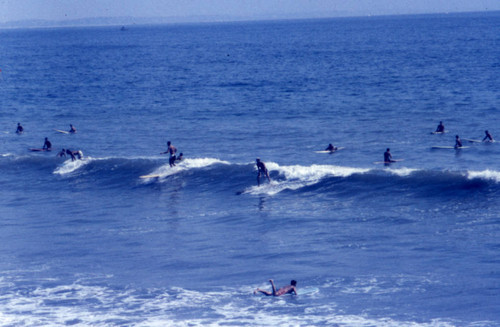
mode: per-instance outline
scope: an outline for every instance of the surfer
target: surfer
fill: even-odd
[[[176,161],[182,161],[183,159],[183,153],[180,153],[179,156],[176,157]]]
[[[394,162],[396,161],[392,160],[392,154],[390,152],[390,148],[388,148],[387,148],[385,153],[384,151],[384,163],[389,163]]]
[[[268,178],[269,182],[271,182],[268,170],[265,165],[260,159],[261,158],[257,158],[256,161],[257,168],[258,170],[258,174],[257,178],[258,186],[260,186],[260,180],[261,174],[262,174]]]
[[[485,142],[483,141],[488,140],[488,142],[493,142],[494,140],[492,136],[487,129],[486,131],[485,129],[485,136],[482,141]]]
[[[445,129],[444,125],[443,125],[442,121],[440,121],[435,132],[436,133],[444,133]]]
[[[327,151],[333,152],[337,150],[338,148],[334,146],[330,143],[326,149],[324,150]]]
[[[66,152],[71,158],[72,161],[75,161],[76,159],[75,154],[74,156],[74,152],[69,149],[67,149]]]
[[[71,149],[66,149],[66,154],[70,156],[72,161],[75,161],[77,159],[82,160],[83,158],[83,152],[81,150],[75,151],[69,150]],[[59,153],[62,154],[62,153],[63,152]],[[64,152],[64,149],[63,150]]]
[[[19,122],[17,125],[16,133],[18,134],[22,134],[24,130],[21,124]]]
[[[77,131],[75,127],[71,124],[70,123],[70,128],[69,133],[76,133]]]
[[[63,148],[57,155],[57,157],[66,157],[66,150]]]
[[[293,294],[297,295],[297,290],[296,286],[297,282],[294,280],[291,281],[289,285],[283,287],[278,290],[276,290],[276,288],[272,279],[268,280],[271,284],[272,288],[272,292],[271,292],[257,288],[254,292],[254,294],[258,294],[256,293],[259,292],[267,296],[280,296],[286,294]]]
[[[456,142],[454,147],[457,149],[458,148],[462,147],[462,142],[459,136],[460,135],[456,135]]]
[[[177,151],[176,147],[172,145],[170,141],[168,141],[167,144],[168,148],[167,151],[160,153],[163,154],[168,154],[170,155],[169,159],[169,163],[170,167],[176,166],[175,165],[176,155],[176,151]]]
[[[46,151],[51,151],[52,149],[52,145],[50,141],[49,141],[47,137],[45,137],[45,141],[43,146],[42,149]]]

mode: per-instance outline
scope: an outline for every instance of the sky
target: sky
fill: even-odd
[[[40,19],[44,20],[57,21],[99,17],[138,17],[142,18],[157,17],[174,17],[178,19],[198,17],[223,17],[227,20],[233,18],[237,19],[282,18],[306,18],[344,16],[385,15],[427,13],[464,12],[475,11],[495,11],[500,10],[500,0],[0,0],[0,23],[12,21]]]

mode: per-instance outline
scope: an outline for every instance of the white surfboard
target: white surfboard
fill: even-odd
[[[434,131],[434,132],[429,133],[432,134],[443,134],[448,132],[449,131],[438,132]]]
[[[54,129],[56,132],[66,134],[70,134],[70,132],[56,129]]]
[[[390,164],[392,163],[404,161],[404,159],[392,159],[392,161],[380,161],[372,162],[375,164]]]
[[[463,139],[463,140],[473,143],[481,143],[482,141],[483,140],[469,139]]]
[[[336,149],[332,151],[327,150],[313,151],[316,153],[335,153],[335,152],[343,149],[346,147],[337,147]]]
[[[142,179],[158,178],[162,176],[158,174],[153,174],[151,175],[143,175],[139,177]]]
[[[297,291],[297,295],[305,295],[314,294],[319,292],[319,288],[315,287],[305,287],[303,288],[298,288]],[[257,291],[253,293],[256,295],[265,295],[262,293]],[[290,295],[295,295],[291,293],[286,293],[288,294],[284,294],[285,296]]]
[[[319,292],[319,288],[315,287],[305,287],[303,288],[298,288],[297,291],[297,295],[303,295],[314,294]]]

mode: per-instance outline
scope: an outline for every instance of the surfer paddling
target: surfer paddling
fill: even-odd
[[[171,167],[175,166],[176,157],[176,153],[177,151],[176,147],[172,145],[170,141],[168,141],[167,144],[167,151],[160,153],[163,154],[169,154],[169,163],[170,167]]]
[[[487,141],[488,142],[493,142],[494,140],[492,136],[487,129],[486,131],[485,129],[485,136],[482,141],[483,142]]]
[[[259,292],[267,296],[279,296],[287,294],[293,294],[297,295],[297,290],[296,286],[297,282],[294,280],[291,281],[289,285],[283,287],[278,290],[277,291],[273,280],[271,278],[269,281],[271,284],[272,288],[272,292],[271,292],[257,288],[254,292],[255,295]]]
[[[260,159],[261,158],[257,158],[256,161],[257,168],[258,170],[258,174],[257,178],[258,186],[260,186],[260,178],[262,174],[271,182],[268,170],[265,165]]]
[[[334,146],[330,143],[326,149],[324,150],[327,151],[334,152],[339,148]]]

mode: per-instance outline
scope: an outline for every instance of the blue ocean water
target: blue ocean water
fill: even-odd
[[[464,139],[483,139],[485,129],[500,139],[500,12],[475,14],[405,16],[189,25],[110,27],[1,30],[0,37],[0,320],[2,326],[277,326],[500,326],[500,143],[470,143]],[[280,286],[297,279],[299,288],[318,288],[316,293],[275,298],[253,295],[254,288],[269,288],[270,277]],[[186,158],[172,169],[163,152],[169,139]],[[269,169],[272,181],[257,186],[255,160],[259,156]],[[84,151],[84,160],[73,162],[55,155],[62,148]],[[379,164],[387,147],[400,162],[387,166]],[[433,150],[431,146],[453,146],[458,134],[468,148]],[[42,147],[45,136],[54,144],[53,152],[32,152],[27,149]],[[345,148],[333,154],[318,154],[330,143]],[[431,135],[440,120],[448,133]],[[71,123],[79,130],[74,136],[54,131],[68,130]],[[23,135],[14,133],[18,122],[25,126]],[[158,178],[139,178],[154,173]]]

